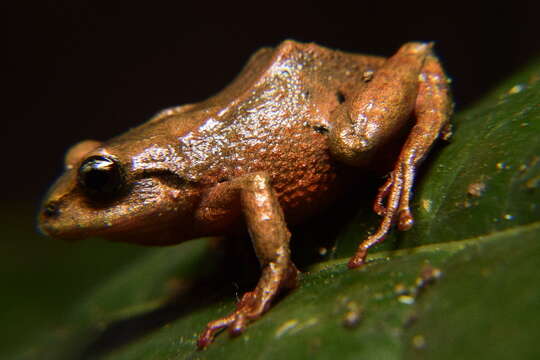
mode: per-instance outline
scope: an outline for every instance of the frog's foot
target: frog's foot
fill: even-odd
[[[394,223],[397,221],[398,227],[402,231],[410,229],[413,225],[414,221],[410,208],[410,196],[414,178],[414,167],[412,164],[400,161],[386,182],[380,189],[374,203],[374,211],[379,215],[383,217],[381,224],[376,232],[370,236],[360,244],[355,254],[350,260],[348,264],[348,268],[357,268],[364,264],[368,249],[377,243],[382,242]]]
[[[257,286],[253,291],[245,293],[239,302],[237,303],[236,310],[227,316],[208,323],[205,330],[200,335],[198,341],[198,348],[203,349],[209,345],[213,340],[216,334],[223,329],[228,328],[230,335],[235,336],[240,335],[245,329],[248,323],[261,317],[270,307],[273,301],[280,292],[285,289],[291,289],[297,286],[298,278],[298,271],[292,262],[289,262],[287,266],[282,268],[276,263],[268,265],[263,271],[263,275]]]
[[[412,179],[405,181],[401,180],[398,182],[394,180],[392,174],[390,174],[389,178],[379,190],[374,203],[373,208],[374,212],[380,216],[387,216],[390,211],[385,205],[385,201],[389,196],[392,191],[398,191],[401,193],[399,206],[397,214],[398,218],[398,229],[402,231],[408,230],[413,226],[414,222],[409,203],[411,188],[406,188],[396,189],[394,185],[398,183],[412,183]],[[408,173],[408,177],[412,177],[414,173],[410,167],[405,173]],[[394,219],[394,214],[390,214]]]
[[[253,320],[261,316],[264,311],[264,306],[261,302],[257,303],[255,292],[246,292],[238,303],[235,311],[227,316],[208,323],[205,330],[200,336],[198,340],[198,348],[203,349],[213,342],[215,335],[222,329],[228,328],[231,335],[234,336],[241,334],[245,329],[246,325],[249,320]]]

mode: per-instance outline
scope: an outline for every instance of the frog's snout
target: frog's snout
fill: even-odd
[[[44,207],[42,208],[41,213],[44,218],[55,218],[59,216],[61,212],[58,202],[54,201],[49,201],[51,202],[46,203]]]
[[[60,204],[56,201],[49,201],[44,204],[40,210],[38,221],[39,222],[38,226],[40,231],[45,235],[54,236],[55,232],[55,228],[53,224],[55,219],[57,219],[61,214]]]

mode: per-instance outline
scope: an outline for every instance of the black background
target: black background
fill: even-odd
[[[145,120],[162,108],[201,100],[220,90],[239,72],[249,55],[262,46],[274,46],[287,37],[348,51],[389,56],[404,42],[414,40],[436,41],[436,50],[453,82],[453,89],[458,110],[472,104],[500,81],[540,53],[538,17],[540,10],[537,2],[445,2],[426,3],[358,1],[353,3],[328,1],[322,6],[293,2],[254,2],[243,4],[200,2],[196,4],[178,1],[167,6],[152,2],[131,3],[111,2],[102,5],[88,1],[11,2],[4,15],[8,38],[2,51],[8,61],[3,77],[5,107],[2,136],[2,195],[4,203],[23,203],[34,211],[48,186],[61,171],[64,151],[75,142],[89,138],[105,140]]]

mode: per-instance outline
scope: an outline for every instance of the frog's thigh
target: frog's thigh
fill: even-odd
[[[405,123],[409,120],[414,109],[418,90],[418,78],[426,57],[430,52],[431,44],[409,43],[401,47],[395,55],[386,60],[382,67],[377,70],[372,80],[364,86],[359,86],[357,93],[353,95],[334,112],[333,126],[330,132],[330,148],[333,156],[338,159],[349,164],[358,166],[367,164],[373,157],[375,153],[400,131]]]
[[[437,138],[444,132],[452,111],[452,103],[450,98],[447,79],[436,57],[432,54],[430,45],[411,43],[403,46],[397,54],[388,60],[372,81],[374,86],[368,85],[367,94],[375,98],[370,102],[362,92],[355,100],[356,107],[348,111],[349,117],[338,121],[337,134],[346,141],[331,139],[334,143],[346,145],[333,146],[341,152],[342,160],[357,165],[369,160],[373,149],[382,144],[400,128],[403,122],[408,120],[414,112],[416,121],[402,149],[394,169],[385,185],[380,189],[374,205],[375,211],[384,217],[377,231],[360,244],[356,254],[349,262],[350,268],[363,265],[368,248],[383,240],[397,216],[399,216],[398,226],[402,231],[412,227],[413,221],[409,206],[415,171]],[[374,89],[378,89],[382,94],[377,95]],[[386,89],[381,83],[390,87]],[[359,140],[353,140],[354,135]]]
[[[273,300],[281,290],[296,287],[298,271],[290,259],[289,241],[290,237],[278,199],[271,185],[269,176],[263,173],[255,173],[241,178],[235,179],[231,185],[238,189],[240,196],[242,208],[253,245],[262,268],[262,274],[256,287],[253,291],[246,293],[239,302],[235,311],[226,317],[209,323],[205,331],[199,338],[199,347],[204,347],[210,343],[214,335],[219,329],[227,327],[232,334],[237,334],[243,331],[248,321],[257,318],[268,310]]]

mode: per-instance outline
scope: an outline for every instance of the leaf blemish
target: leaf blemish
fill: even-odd
[[[540,176],[536,176],[528,180],[525,184],[526,188],[529,189],[533,189],[539,186],[540,182]]]
[[[361,320],[363,311],[358,304],[355,301],[351,301],[347,303],[347,311],[343,319],[343,326],[350,329],[357,327]]]
[[[516,94],[522,91],[526,88],[526,85],[522,84],[518,84],[514,86],[508,91],[508,95],[511,95]]]
[[[412,339],[412,345],[417,349],[422,349],[426,347],[426,341],[424,337],[425,336],[418,334],[420,335],[415,335]]]
[[[394,291],[397,296],[397,300],[401,303],[408,305],[414,304],[415,300],[427,286],[433,284],[434,282],[442,277],[443,272],[439,269],[430,265],[426,265],[421,271],[419,276],[416,278],[414,287],[408,288],[403,284],[399,283],[394,287]]]
[[[398,297],[398,301],[403,304],[409,305],[414,304],[415,300],[414,296],[410,295],[401,295],[399,296]]]
[[[477,183],[473,183],[469,184],[467,191],[468,194],[475,197],[479,197],[482,195],[486,188],[486,184],[483,182],[475,182]]]
[[[432,201],[428,199],[422,199],[421,201],[422,207],[426,212],[430,212],[431,210]]]
[[[279,338],[283,335],[288,332],[292,329],[298,325],[299,321],[296,319],[290,319],[292,320],[288,320],[280,326],[278,328],[275,333],[275,337],[278,338]]]

